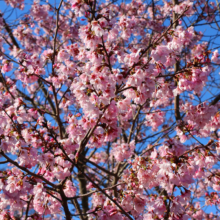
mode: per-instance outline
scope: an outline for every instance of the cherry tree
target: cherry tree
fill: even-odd
[[[145,0],[119,1],[77,0],[43,1],[6,0],[0,2],[2,6],[0,17],[0,189],[0,219],[9,220],[79,219],[84,220],[155,220],[220,219],[220,171],[219,167],[220,153],[220,103],[219,74],[220,56],[218,52],[220,25],[219,20],[220,6],[218,2],[199,0]],[[211,207],[212,213],[207,208]]]

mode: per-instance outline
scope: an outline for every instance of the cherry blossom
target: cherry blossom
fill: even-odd
[[[219,170],[220,138],[220,99],[218,82],[220,61],[218,44],[219,38],[219,8],[217,3],[201,0],[143,1],[139,0],[125,1],[70,0],[49,1],[4,0],[0,17],[0,168],[0,219],[8,219],[41,220],[45,219],[118,220],[157,220],[220,219],[220,174]],[[206,210],[211,207],[212,213]]]

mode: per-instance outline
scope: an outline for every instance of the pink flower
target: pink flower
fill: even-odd
[[[218,50],[215,50],[213,53],[211,60],[211,61],[217,63],[215,64],[220,64],[220,60]]]
[[[76,191],[77,191],[76,187],[74,187],[72,182],[69,180],[67,180],[65,184],[64,192],[67,197],[72,197],[76,195]]]
[[[66,51],[67,50],[61,49],[63,50],[60,50],[57,57],[58,61],[62,62],[63,61],[67,60],[71,57],[70,56]]]
[[[2,63],[4,64],[2,68],[2,73],[5,73],[11,71],[13,67],[13,63],[6,60],[3,60]]]
[[[99,37],[102,37],[104,35],[104,31],[101,27],[98,21],[92,21],[92,26],[91,30],[94,31],[95,35]]]
[[[37,184],[34,188],[33,193],[37,195],[37,194],[41,194],[43,192],[43,188],[44,188],[42,183],[37,183]]]
[[[134,208],[138,213],[142,213],[144,210],[146,201],[138,195],[135,195],[135,197],[133,201],[134,203]]]

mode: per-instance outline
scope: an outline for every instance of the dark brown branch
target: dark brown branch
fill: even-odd
[[[110,70],[111,73],[113,74],[112,68],[110,60],[110,55],[109,55],[105,46],[104,40],[103,39],[103,35],[102,38],[102,44],[104,45],[102,45],[108,61],[108,66]]]
[[[81,220],[84,220],[84,217],[78,202],[76,197],[75,199],[74,197],[73,202],[73,203],[76,209],[79,214],[77,215],[79,215]]]
[[[4,26],[9,35],[10,38],[14,45],[19,49],[20,49],[20,48],[11,30],[11,29],[6,22],[5,19],[4,19],[2,14],[0,14],[0,18],[1,16],[3,19]]]
[[[174,97],[174,101],[175,115],[176,121],[181,120],[181,117],[179,109],[179,105],[180,99],[179,95],[177,95]],[[177,15],[174,11],[173,14],[173,27],[175,30],[178,24],[178,13]],[[180,62],[178,61],[177,60],[174,66],[174,72],[177,73],[180,69]],[[177,5],[178,4],[178,0],[173,0],[173,5]],[[178,82],[176,79],[176,86],[178,86]]]
[[[133,219],[121,206],[121,204],[120,206],[116,200],[115,200],[110,196],[94,182],[88,175],[83,172],[81,168],[80,169],[78,165],[77,168],[82,172],[82,176],[83,174],[94,186],[98,189],[107,197],[120,209],[123,214],[127,216],[130,220],[134,220]]]
[[[59,5],[57,9],[56,10],[56,26],[54,38],[53,43],[54,43],[53,47],[53,51],[52,66],[54,72],[54,68],[53,65],[55,61],[56,51],[56,41],[58,33],[59,25],[59,12],[63,2],[63,0],[61,0]]]
[[[88,131],[81,142],[80,143],[79,149],[78,150],[76,154],[76,163],[81,152],[83,152],[84,148],[85,150],[86,145],[88,142],[93,133],[97,127],[102,117],[107,109],[109,105],[106,105],[103,110],[102,114],[100,114],[99,118],[98,118],[96,123],[93,128],[88,130]]]
[[[64,193],[62,187],[64,186],[60,185],[60,191],[59,192],[62,199],[62,205],[64,209],[66,220],[71,220],[71,214],[69,210],[68,203],[68,201]]]
[[[84,175],[83,174],[85,169],[82,162],[80,162],[79,165],[81,168],[81,172],[78,173],[79,188],[80,192],[81,195],[86,194],[87,194],[87,190],[86,185],[87,185],[87,181]],[[83,213],[86,213],[89,209],[88,200],[88,196],[85,196],[81,198],[82,207]],[[83,153],[84,157],[85,155],[85,150]],[[88,218],[83,218],[86,219]]]
[[[61,200],[48,191],[46,191],[47,195],[48,193],[49,195],[57,200],[62,204],[62,200]],[[47,188],[46,186],[45,188]]]
[[[211,106],[217,104],[217,103],[220,99],[220,94],[216,96],[215,99],[210,102],[209,106]]]
[[[115,174],[111,172],[108,170],[107,170],[104,168],[95,163],[90,160],[88,160],[88,159],[84,157],[84,158],[81,159],[86,160],[84,161],[88,162],[97,167],[97,168],[110,175],[115,176]]]
[[[210,149],[208,147],[214,142],[209,141],[211,142],[209,142],[205,145],[201,144],[201,146],[198,146],[185,152],[181,155],[180,154],[179,158],[183,157],[188,154],[189,154],[198,149],[200,149],[204,148],[208,150]]]
[[[27,202],[27,206],[25,214],[25,220],[27,220],[28,216],[29,209],[32,198],[33,200],[33,196],[32,194],[30,198]]]
[[[57,188],[57,185],[54,184],[49,181],[42,176],[40,176],[28,170],[28,169],[21,166],[16,162],[8,157],[1,149],[0,154],[7,159],[7,161],[14,165],[20,169],[24,171],[30,175],[34,177],[42,180],[46,183],[51,186],[55,189]]]
[[[129,138],[128,136],[127,143],[129,144],[131,140],[132,135],[134,130],[136,120],[139,115],[141,108],[141,106],[139,106],[136,114],[133,119],[132,124],[130,131]]]
[[[174,188],[175,190],[175,185],[174,185],[172,190],[172,194],[170,198],[165,190],[162,192],[167,198],[168,196],[169,201],[167,205],[167,208],[166,213],[164,219],[169,219],[170,212],[171,202],[171,197],[173,196]]]
[[[67,197],[67,199],[70,199],[68,200],[78,198],[87,197],[91,195],[96,192],[99,192],[99,190],[96,190],[92,191],[88,193],[76,196],[72,197]],[[117,186],[125,184],[125,182],[121,182],[123,183],[119,183],[115,185],[108,187],[107,187],[101,190],[108,190],[112,189]]]

